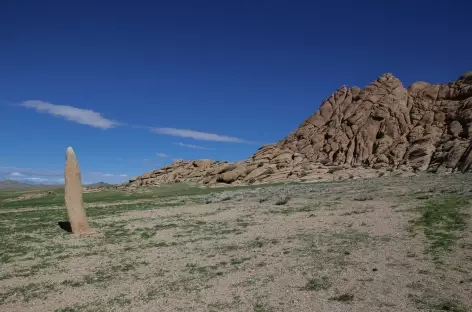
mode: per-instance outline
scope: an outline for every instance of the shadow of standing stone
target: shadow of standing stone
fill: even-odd
[[[72,233],[72,227],[70,222],[68,221],[59,221],[58,224],[60,228],[69,233]]]

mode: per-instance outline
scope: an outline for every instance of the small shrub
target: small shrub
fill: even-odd
[[[468,71],[470,72],[466,72],[464,75],[463,74],[460,78],[464,80],[472,80],[472,71]]]
[[[286,195],[281,197],[276,201],[275,205],[284,205],[288,203],[288,201],[292,198],[288,195]]]
[[[373,197],[369,195],[361,195],[359,196],[354,198],[355,201],[362,201],[373,200]]]
[[[268,312],[272,311],[272,308],[265,304],[260,302],[256,302],[253,306],[253,312]]]
[[[259,203],[262,203],[268,201],[269,198],[267,197],[263,197],[259,199]]]
[[[320,278],[314,278],[309,280],[305,286],[300,289],[302,290],[311,291],[315,291],[324,290],[328,289],[331,285],[327,277],[324,277]]]
[[[346,293],[341,295],[329,298],[329,300],[333,300],[343,302],[349,302],[353,301],[355,295]]]

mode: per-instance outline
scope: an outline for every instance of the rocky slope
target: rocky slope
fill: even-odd
[[[343,86],[322,103],[319,110],[307,119],[293,132],[278,143],[261,146],[252,157],[237,163],[220,162],[209,160],[179,161],[130,180],[126,185],[130,187],[178,182],[192,182],[209,186],[222,185],[234,185],[296,180],[328,180],[428,170],[447,172],[472,170],[472,71],[455,81],[447,84],[429,84],[425,82],[416,82],[406,89],[399,80],[391,74],[385,74],[363,89]]]

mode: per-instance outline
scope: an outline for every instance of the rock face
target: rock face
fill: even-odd
[[[82,194],[82,187],[81,174],[76,155],[71,147],[68,147],[66,153],[65,178],[65,202],[72,230],[72,233],[82,235],[96,233],[89,228],[83,203]]]
[[[129,181],[128,186],[152,185],[177,182],[192,182],[208,185],[230,185],[276,182],[278,181],[320,179],[327,180],[379,175],[379,171],[383,173],[416,171],[451,172],[472,170],[472,73],[468,72],[456,81],[446,84],[429,84],[425,82],[416,82],[406,89],[399,79],[388,73],[383,75],[363,89],[356,87],[341,87],[322,103],[318,111],[307,119],[293,132],[276,144],[265,145],[258,149],[254,155],[246,160],[233,164],[208,160],[180,161]]]

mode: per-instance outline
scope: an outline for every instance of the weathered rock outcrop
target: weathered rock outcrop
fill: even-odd
[[[254,155],[246,160],[233,164],[208,160],[180,161],[131,180],[127,186],[151,185],[176,182],[193,182],[208,185],[230,184],[234,185],[306,179],[334,179],[351,178],[357,176],[376,176],[380,172],[434,171],[447,172],[472,170],[472,73],[469,72],[456,81],[446,84],[429,84],[425,82],[416,82],[406,89],[399,80],[391,74],[385,74],[363,89],[343,86],[322,103],[318,111],[307,119],[293,132],[278,143],[265,145],[258,149]]]

